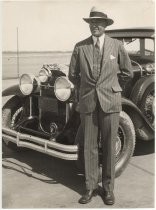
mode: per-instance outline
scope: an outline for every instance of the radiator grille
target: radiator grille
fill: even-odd
[[[41,108],[44,112],[47,111],[53,112],[58,114],[58,103],[57,99],[46,97],[39,97],[39,108]]]

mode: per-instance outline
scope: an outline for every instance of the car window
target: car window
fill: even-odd
[[[145,56],[149,56],[154,55],[154,40],[152,39],[145,39]]]
[[[124,42],[123,41],[124,45],[125,48],[129,54],[133,54],[137,55],[135,54],[139,55],[140,53],[140,39],[136,38],[132,38],[131,41],[123,40]]]

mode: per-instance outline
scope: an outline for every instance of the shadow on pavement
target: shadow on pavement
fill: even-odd
[[[85,185],[84,184],[84,177],[82,174],[78,174],[78,171],[76,166],[75,161],[67,161],[58,159],[38,152],[31,150],[27,150],[19,152],[12,151],[3,144],[2,145],[2,149],[3,153],[2,158],[3,158],[2,163],[2,167],[6,169],[13,170],[21,173],[27,176],[40,181],[50,184],[56,184],[60,183],[69,188],[70,188],[80,194],[82,194],[84,190]],[[148,155],[149,154],[154,153],[154,141],[146,142],[137,140],[135,149],[134,156]]]
[[[2,166],[3,168],[16,171],[21,173],[27,176],[44,182],[50,184],[56,184],[60,183],[69,188],[70,188],[80,194],[82,194],[84,189],[84,177],[82,174],[78,174],[78,171],[74,161],[67,161],[58,159],[38,152],[32,150],[28,150],[20,152],[13,151],[8,148],[4,145],[3,144]]]
[[[137,140],[136,143],[134,154],[133,156],[137,156],[146,155],[154,153],[155,145],[154,140],[150,141]]]

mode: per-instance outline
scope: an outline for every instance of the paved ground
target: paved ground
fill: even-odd
[[[5,147],[3,149],[2,173],[3,183],[3,208],[106,208],[100,196],[93,198],[91,203],[84,205],[78,204],[78,200],[84,189],[84,177],[79,175],[78,174],[74,162],[59,160],[49,156],[32,151],[26,151],[22,153],[15,153]],[[116,179],[115,189],[116,201],[115,205],[110,208],[150,208],[154,207],[154,165],[153,142],[146,142],[140,143],[137,144],[137,149],[134,156],[125,171],[120,177]]]
[[[3,145],[2,172],[2,207],[5,208],[108,208],[103,202],[100,196],[94,197],[91,203],[84,205],[79,204],[78,201],[84,190],[84,177],[78,174],[74,161],[64,161],[30,150],[23,152],[14,152],[4,146]],[[122,175],[116,179],[115,187],[116,204],[110,208],[153,208],[154,206],[154,142],[143,142],[137,141],[135,153],[130,163]],[[6,81],[3,85],[3,88],[7,86]],[[3,103],[7,100],[8,99],[4,99]],[[11,82],[15,84],[15,81]]]

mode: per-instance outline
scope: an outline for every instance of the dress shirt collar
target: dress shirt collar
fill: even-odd
[[[102,48],[104,43],[105,35],[104,33],[103,36],[102,34],[99,38],[100,44],[100,51]],[[97,37],[93,36],[92,37],[94,45],[94,47],[97,41]]]

